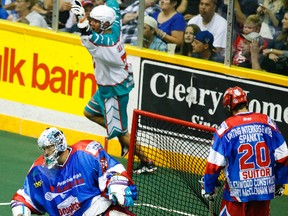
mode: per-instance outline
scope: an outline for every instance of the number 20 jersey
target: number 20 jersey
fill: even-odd
[[[212,146],[211,146],[204,177],[204,183],[205,191],[209,193],[214,191],[220,171],[224,168],[224,171],[227,182],[225,186],[223,197],[224,200],[240,202],[246,202],[254,200],[269,200],[274,199],[275,185],[287,183],[288,168],[287,167],[288,154],[286,142],[275,124],[267,115],[250,112],[246,112],[235,115],[229,118],[221,124],[218,130],[214,133]]]

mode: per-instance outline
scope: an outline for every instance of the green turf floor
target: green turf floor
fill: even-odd
[[[41,153],[37,148],[36,139],[31,138],[3,131],[0,131],[0,194],[0,216],[10,216],[11,214],[10,206],[2,204],[9,203],[13,195],[18,188],[22,186],[25,176],[33,162]],[[284,196],[273,200],[271,204],[271,216],[288,216],[288,196]],[[120,162],[126,165],[126,161],[121,159],[117,158]],[[139,213],[138,216],[142,216]]]

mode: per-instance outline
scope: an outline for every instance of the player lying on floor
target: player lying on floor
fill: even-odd
[[[136,215],[128,210],[128,207],[133,206],[137,195],[136,186],[129,177],[123,165],[119,163],[105,151],[99,142],[91,140],[82,140],[69,147],[67,145],[66,139],[62,131],[52,127],[43,131],[38,140],[38,147],[43,150],[43,155],[36,159],[29,171],[25,179],[23,187],[16,192],[11,202],[12,216],[29,216],[32,214],[43,214],[67,216],[86,216],[127,215]]]

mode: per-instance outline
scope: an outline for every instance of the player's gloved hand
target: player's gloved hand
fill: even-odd
[[[285,190],[284,185],[276,185],[275,188],[275,197],[279,197],[283,195],[284,193],[284,188]]]
[[[80,22],[77,24],[77,28],[78,27],[81,34],[82,35],[88,35],[92,34],[92,32],[91,28],[89,24],[89,22],[87,19],[82,22]]]
[[[86,19],[85,14],[85,10],[82,5],[80,1],[76,0],[75,0],[75,4],[73,5],[72,6],[71,10],[72,12],[75,16],[78,23],[80,23],[84,21]]]
[[[214,201],[214,200],[217,195],[218,194],[214,192],[210,193],[206,193],[205,189],[204,188],[204,177],[202,177],[200,181],[199,179],[199,183],[201,184],[201,193],[202,197],[203,197],[209,201]]]
[[[117,204],[121,206],[127,206],[127,207],[135,205],[134,204],[134,200],[133,202],[132,194],[131,190],[129,186],[129,181],[126,177],[118,175],[114,175],[110,180],[110,181],[108,185],[108,192],[109,200],[115,205]]]
[[[209,201],[214,201],[216,196],[216,194],[214,193],[209,193],[211,194],[207,193],[201,193],[203,197]]]

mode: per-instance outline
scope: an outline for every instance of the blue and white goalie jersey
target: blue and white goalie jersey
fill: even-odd
[[[206,193],[214,192],[220,172],[223,168],[227,182],[225,186],[223,197],[224,200],[239,202],[248,202],[254,200],[269,200],[274,199],[275,185],[288,183],[288,152],[286,142],[275,124],[267,115],[250,112],[238,114],[229,118],[221,124],[219,128],[214,134],[212,146],[211,146],[204,177],[204,186]]]
[[[116,13],[116,19],[112,26],[112,33],[108,34],[99,34],[93,31],[91,36],[81,36],[82,43],[87,49],[93,58],[94,64],[94,70],[97,83],[100,92],[102,96],[106,98],[118,95],[118,96],[123,95],[129,93],[134,86],[133,73],[131,64],[127,62],[127,58],[126,53],[122,39],[121,30],[121,22],[120,11],[119,6],[116,0],[107,0],[106,3],[107,6],[112,8]]]
[[[17,191],[12,200],[12,206],[14,200],[22,203],[30,209],[33,214],[42,214],[47,213],[52,216],[62,215],[63,216],[82,216],[85,211],[92,205],[99,208],[99,214],[105,211],[111,204],[107,197],[107,184],[113,174],[120,174],[129,178],[123,165],[118,163],[114,158],[110,157],[98,142],[89,140],[83,140],[69,147],[70,152],[67,160],[63,166],[56,166],[51,169],[48,169],[42,156],[35,161],[25,179],[23,187]],[[130,186],[132,193],[136,191],[136,187],[130,179]]]

